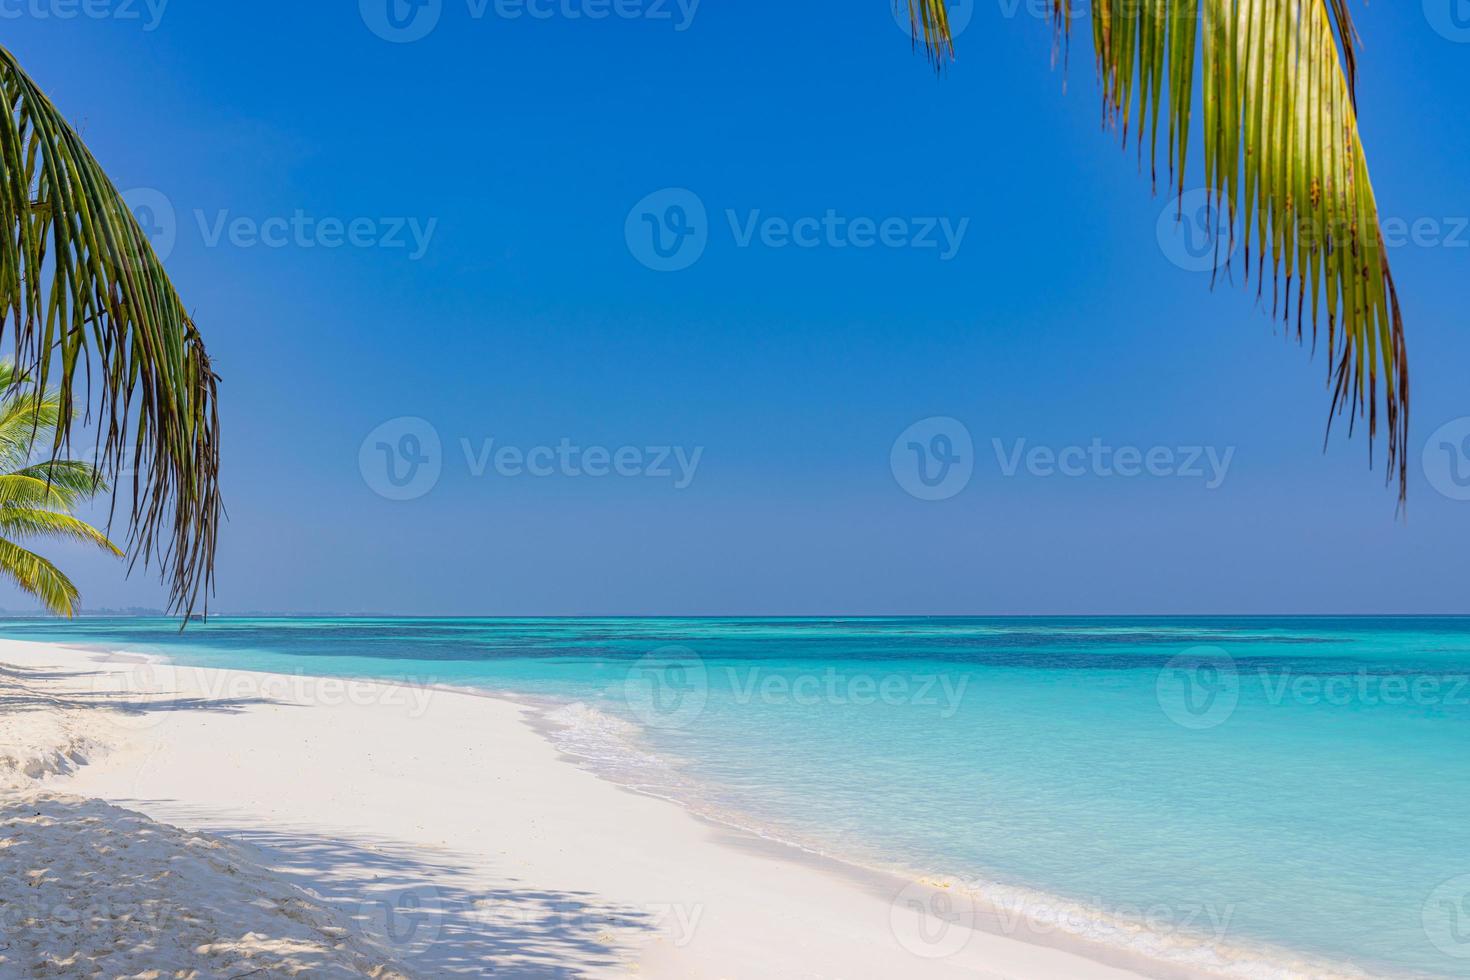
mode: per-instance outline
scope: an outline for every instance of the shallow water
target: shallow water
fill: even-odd
[[[1470,618],[1230,618],[1226,619],[381,619],[215,620],[179,635],[174,622],[129,619],[0,623],[0,635],[163,654],[180,663],[297,673],[389,677],[470,686],[544,699],[561,747],[611,777],[777,838],[860,863],[946,878],[1013,912],[1049,917],[1057,929],[1159,956],[1255,976],[1324,972],[1324,962],[1372,973],[1465,976],[1470,965]]]

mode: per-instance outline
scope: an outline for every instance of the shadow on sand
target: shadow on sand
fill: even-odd
[[[658,911],[613,905],[592,892],[519,887],[518,879],[496,876],[494,885],[485,885],[464,860],[373,839],[342,840],[288,830],[229,829],[206,817],[209,832],[253,849],[259,861],[348,915],[362,931],[384,945],[397,960],[418,975],[535,978],[574,978],[618,968],[638,936],[652,935],[659,928]],[[184,816],[188,808],[173,806],[169,809]]]
[[[50,670],[0,664],[0,712],[15,712],[35,710],[66,710],[70,711],[109,710],[135,715],[174,711],[216,711],[232,713],[253,705],[282,704],[274,699],[259,697],[223,698],[161,695],[144,698],[125,691],[102,689],[94,691],[78,691],[74,689],[49,694],[35,688],[37,682],[74,681],[82,678],[107,676],[99,672]]]

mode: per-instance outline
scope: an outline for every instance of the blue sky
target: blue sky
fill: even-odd
[[[118,185],[161,213],[172,239],[167,262],[223,374],[228,526],[221,538],[216,609],[414,613],[907,613],[1464,612],[1470,503],[1439,492],[1421,467],[1421,449],[1439,427],[1470,415],[1462,292],[1470,266],[1470,126],[1459,107],[1470,80],[1470,31],[1431,3],[1354,5],[1363,37],[1361,115],[1382,213],[1405,223],[1393,260],[1408,324],[1415,393],[1409,516],[1397,521],[1382,467],[1368,472],[1366,440],[1335,437],[1323,455],[1326,364],[1281,335],[1247,292],[1195,271],[1135,158],[1102,133],[1090,56],[1080,36],[1067,73],[1050,68],[1050,29],[1011,0],[977,3],[942,79],[914,54],[884,0],[849,6],[574,0],[440,0],[432,31],[405,44],[384,40],[386,0],[287,5],[111,0],[17,0],[0,9],[7,44],[76,124]],[[155,581],[63,546],[88,607],[163,604]],[[914,496],[908,442],[968,435],[968,480],[937,501]],[[1154,455],[1156,476],[1083,461],[1077,477],[1046,468],[1044,453],[1094,445]],[[673,203],[704,208],[688,267],[657,272],[650,220],[675,245]],[[402,449],[424,456],[429,486],[392,487],[384,467]],[[1229,464],[1213,481],[1205,449]]]

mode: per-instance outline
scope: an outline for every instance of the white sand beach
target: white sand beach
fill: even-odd
[[[943,890],[853,869],[701,820],[678,805],[622,789],[567,760],[532,724],[532,709],[506,700],[452,691],[330,679],[184,668],[52,645],[4,641],[0,654],[0,977],[571,976],[862,978],[1111,978],[1184,975],[1176,968],[1138,962],[1102,962],[1103,950],[1060,947],[1020,926],[959,911]]]

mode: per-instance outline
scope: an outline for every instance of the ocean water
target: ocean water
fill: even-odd
[[[954,901],[976,901],[1056,931],[1238,976],[1325,975],[1470,976],[1470,618],[1186,618],[1182,619],[219,619],[178,632],[176,622],[139,619],[0,622],[0,635],[158,654],[184,664],[467,686],[532,700],[561,748],[611,779],[682,802],[710,816],[856,864],[947,881]]]

